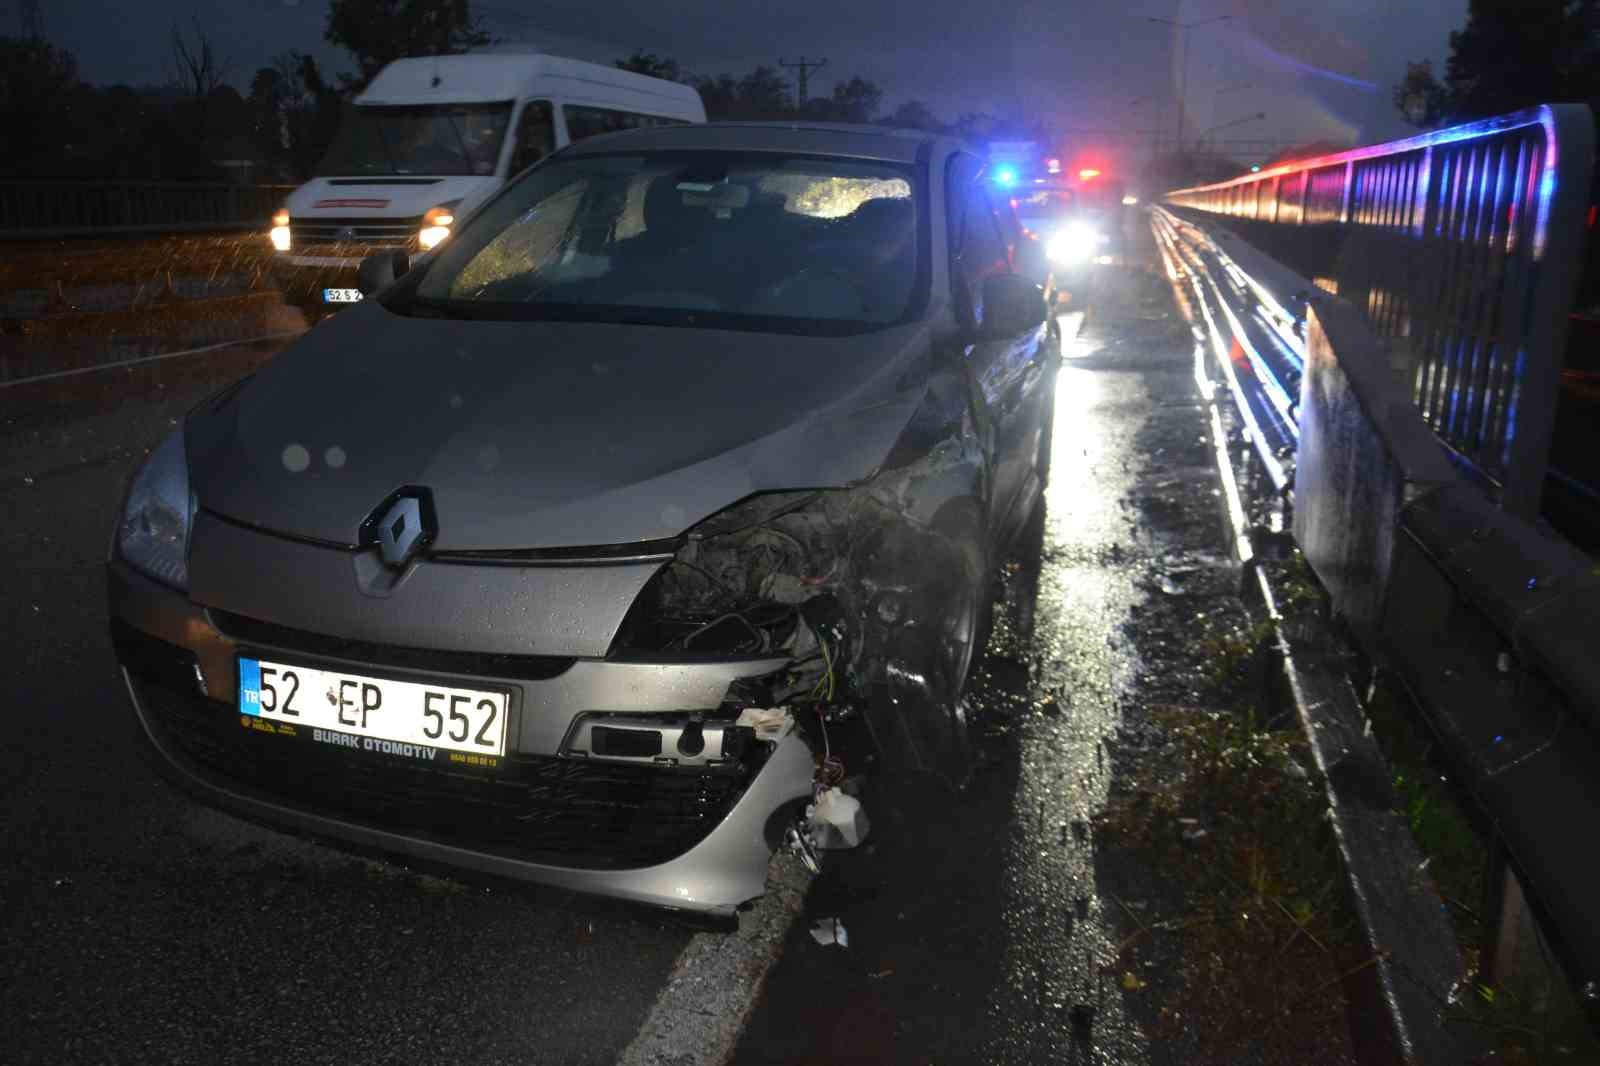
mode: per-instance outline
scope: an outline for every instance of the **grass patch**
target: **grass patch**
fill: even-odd
[[[1387,763],[1395,795],[1395,808],[1405,819],[1412,836],[1427,861],[1426,874],[1451,917],[1460,950],[1468,966],[1465,994],[1447,1010],[1449,1018],[1476,1031],[1483,1063],[1538,1064],[1600,1064],[1600,1047],[1570,998],[1558,995],[1559,1003],[1541,1007],[1506,986],[1492,987],[1474,978],[1481,972],[1481,949],[1492,930],[1493,915],[1483,913],[1488,896],[1489,852],[1485,828],[1471,802],[1452,785],[1442,754],[1409,696],[1384,677],[1370,687],[1364,707],[1373,735]],[[1302,554],[1297,551],[1289,559],[1274,565],[1273,584],[1284,617],[1326,612],[1327,597]]]
[[[1375,962],[1362,954],[1354,920],[1345,903],[1341,863],[1328,821],[1324,787],[1298,734],[1266,731],[1252,714],[1165,707],[1150,711],[1167,740],[1129,800],[1109,808],[1099,824],[1104,835],[1171,881],[1169,913],[1142,917],[1127,909],[1135,927],[1120,941],[1117,965],[1134,979],[1123,987],[1155,986],[1161,1006],[1152,1039],[1196,1039],[1197,1062],[1233,1062],[1249,1051],[1276,1062],[1329,1062],[1329,1049],[1349,1045],[1343,980]],[[1175,971],[1141,978],[1138,952],[1152,937],[1176,940]]]

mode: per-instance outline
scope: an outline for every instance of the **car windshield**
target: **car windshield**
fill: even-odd
[[[402,175],[493,175],[511,112],[511,103],[482,105],[356,107],[346,115],[329,150],[316,172],[320,176]]]
[[[913,315],[928,289],[916,207],[920,181],[909,166],[823,157],[717,152],[661,152],[645,154],[583,155],[540,166],[498,199],[445,246],[416,289],[415,302],[467,317],[604,319],[796,332],[846,332],[889,325]]]

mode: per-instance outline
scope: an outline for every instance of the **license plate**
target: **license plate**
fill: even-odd
[[[239,711],[242,715],[293,726],[296,734],[312,733],[314,739],[355,749],[433,761],[437,749],[495,757],[504,754],[508,708],[508,694],[336,672],[297,665],[240,657]]]
[[[324,288],[323,297],[325,303],[352,303],[359,302],[363,299],[363,295],[359,289],[347,288]]]

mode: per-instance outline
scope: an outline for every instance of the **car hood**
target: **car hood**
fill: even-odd
[[[294,190],[287,199],[286,206],[293,218],[313,222],[323,218],[405,218],[421,216],[429,209],[442,203],[457,203],[456,211],[464,216],[503,183],[491,176],[455,175],[438,177],[315,178]]]
[[[918,324],[847,337],[815,337],[642,325],[465,321],[403,317],[370,300],[323,323],[222,399],[192,413],[187,434],[192,476],[200,506],[224,517],[279,533],[342,544],[356,544],[360,523],[395,490],[412,485],[432,491],[439,528],[435,551],[513,550],[630,543],[668,538],[753,492],[843,485],[866,477],[880,465],[925,392],[930,344],[927,326]]]

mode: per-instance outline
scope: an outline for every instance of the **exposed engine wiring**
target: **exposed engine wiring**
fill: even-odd
[[[728,594],[737,595],[737,590],[733,589],[720,579],[704,568],[682,559],[675,558],[667,565],[682,567],[694,571]]]
[[[742,623],[756,639],[760,650],[766,650],[767,636],[765,632],[753,624],[739,612],[730,612],[702,625],[680,639],[681,647],[687,649],[694,638],[729,620],[736,620]]]

